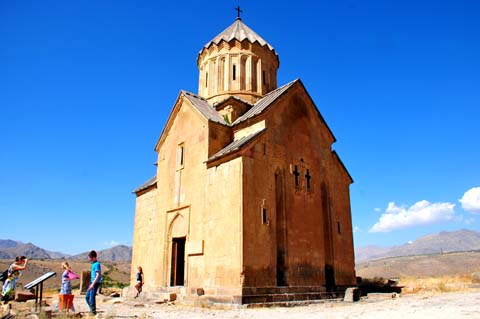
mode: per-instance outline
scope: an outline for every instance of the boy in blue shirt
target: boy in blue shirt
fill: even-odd
[[[97,259],[97,254],[95,250],[89,252],[88,256],[90,260],[91,264],[91,275],[90,284],[87,290],[86,295],[86,301],[89,306],[91,314],[96,314],[96,299],[95,301],[97,291],[102,281],[101,268],[100,262]]]

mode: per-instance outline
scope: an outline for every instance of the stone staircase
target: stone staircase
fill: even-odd
[[[344,291],[336,292],[326,292],[324,287],[307,286],[309,287],[278,287],[256,288],[243,288],[243,296],[238,296],[236,301],[241,301],[241,304],[253,306],[260,305],[266,306],[271,305],[289,305],[309,303],[320,300],[343,298]]]
[[[155,292],[148,292],[148,298],[150,299],[175,301],[179,303],[191,306],[210,307],[243,307],[248,308],[278,306],[291,306],[322,302],[326,301],[343,300],[345,289],[337,289],[337,292],[326,292],[325,287],[319,286],[307,286],[303,287],[263,287],[259,288],[253,287],[248,287],[242,288],[242,295],[232,295],[219,293],[215,294],[198,295],[191,293],[187,293],[186,289],[182,287],[172,287],[161,289]]]

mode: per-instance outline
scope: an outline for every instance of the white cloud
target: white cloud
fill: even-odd
[[[104,245],[109,247],[113,247],[121,244],[113,240],[109,241],[111,242],[105,242]]]
[[[374,208],[374,211],[377,212],[381,212],[381,209],[379,208]]]
[[[462,208],[466,211],[472,212],[475,213],[480,213],[480,187],[474,187],[465,192],[463,196],[459,201],[462,205]]]
[[[358,226],[354,226],[353,229],[353,233],[357,233],[362,231],[361,230]]]
[[[421,225],[431,224],[436,222],[452,220],[455,216],[454,207],[456,205],[448,202],[444,203],[431,203],[425,200],[421,200],[410,207],[397,207],[394,202],[390,202],[385,212],[381,216],[378,222],[373,225],[369,231],[370,232],[389,232],[393,230]]]

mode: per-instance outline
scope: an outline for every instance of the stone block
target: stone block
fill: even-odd
[[[27,302],[25,301],[30,300],[35,299],[35,295],[33,293],[25,292],[18,292],[16,295],[15,301],[20,302]]]
[[[177,294],[176,293],[168,292],[167,293],[163,293],[161,296],[161,300],[162,299],[165,301],[175,301],[177,296]]]
[[[81,272],[80,287],[80,294],[85,295],[90,283],[90,270],[84,270]]]
[[[351,288],[347,288],[345,292],[344,299],[345,302],[355,302],[360,300],[360,289],[356,287],[349,287]]]

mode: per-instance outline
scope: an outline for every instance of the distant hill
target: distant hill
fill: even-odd
[[[438,233],[426,235],[417,239],[411,243],[392,247],[367,246],[363,247],[359,247],[355,249],[355,259],[357,263],[368,260],[373,260],[382,258],[402,256],[409,256],[431,254],[439,254],[452,252],[471,251],[480,250],[480,232],[462,229],[457,231],[447,232],[446,231]]]
[[[97,251],[98,257],[100,261],[130,261],[132,257],[132,248],[128,246],[123,245],[119,245],[108,249]],[[88,251],[80,254],[69,257],[69,258],[79,260],[83,259],[87,259]]]
[[[10,248],[18,246],[19,244],[23,244],[22,242],[11,240],[4,240],[0,239],[0,249]]]
[[[387,278],[416,277],[420,278],[446,276],[468,276],[475,272],[480,272],[480,251],[471,251],[469,252],[458,252],[435,254],[409,256],[391,257],[373,260],[363,261],[356,263],[356,275],[361,277],[368,278],[380,277]]]
[[[355,261],[371,260],[381,258],[392,248],[386,247],[382,247],[373,245],[369,245],[367,246],[355,248]]]
[[[62,258],[68,256],[68,255],[57,252],[52,252],[39,247],[31,243],[24,243],[19,241],[7,240],[0,240],[0,258],[5,259],[13,259],[17,256],[21,256],[23,255],[28,258],[37,259],[55,259]]]
[[[13,259],[17,256],[21,256],[23,255],[30,259],[59,259],[66,258],[78,260],[87,260],[87,256],[88,252],[83,253],[72,256],[62,253],[49,251],[39,247],[31,243],[25,243],[8,239],[6,240],[0,240],[0,259]],[[130,261],[132,256],[132,248],[124,245],[119,245],[108,249],[97,251],[100,260],[105,261]]]

